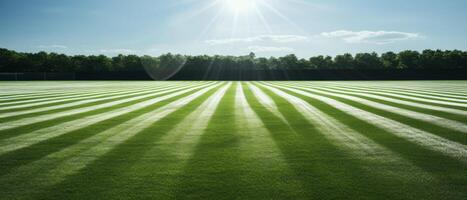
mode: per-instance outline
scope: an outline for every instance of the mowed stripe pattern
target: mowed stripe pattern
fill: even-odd
[[[0,199],[274,199],[467,199],[467,81],[337,82],[217,82],[213,81],[173,82],[0,82]]]

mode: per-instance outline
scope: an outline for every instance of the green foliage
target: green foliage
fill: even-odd
[[[399,68],[405,69],[404,68],[410,69],[414,69],[421,68],[420,61],[420,55],[417,51],[413,51],[407,50],[408,51],[403,51],[398,54],[399,66]]]
[[[357,69],[382,69],[383,67],[383,63],[382,61],[375,52],[371,53],[362,53],[356,54],[354,61],[356,70]]]
[[[343,55],[337,55],[334,59],[334,68],[337,69],[353,69],[354,67],[354,59],[352,55],[347,53]]]
[[[156,57],[131,55],[120,55],[110,58],[103,55],[81,55],[69,56],[62,54],[41,52],[35,53],[22,53],[0,48],[0,72],[86,72],[90,73],[95,72],[139,72],[147,70],[148,62],[152,68],[158,62],[166,68],[178,68],[183,63],[183,69],[191,71],[211,71],[220,72],[225,71],[260,70],[292,70],[315,69],[322,70],[331,69],[340,70],[395,69],[467,69],[467,52],[456,50],[425,50],[421,52],[408,50],[397,53],[391,52],[387,52],[380,55],[376,53],[357,53],[355,56],[347,53],[333,57],[320,55],[312,57],[308,59],[299,59],[296,55],[292,54],[277,58],[273,57],[267,58],[261,57],[257,57],[253,52],[244,56],[222,56],[218,55],[212,56],[205,55],[193,56],[188,56],[167,54]]]
[[[393,69],[397,68],[398,64],[399,61],[396,53],[392,52],[386,52],[388,53],[383,53],[381,56],[381,60],[383,67],[383,68],[388,69]]]

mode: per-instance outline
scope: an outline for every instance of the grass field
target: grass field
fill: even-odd
[[[0,199],[313,199],[467,199],[467,81],[402,81],[398,82],[0,82]]]

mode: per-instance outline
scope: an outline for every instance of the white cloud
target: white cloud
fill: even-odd
[[[130,54],[138,52],[136,50],[128,49],[100,49],[98,52],[106,54]]]
[[[264,52],[291,52],[295,51],[295,49],[287,47],[281,47],[263,46],[249,46],[248,49],[253,52],[259,53]]]
[[[256,42],[258,41],[257,38],[230,38],[228,39],[222,39],[206,40],[205,42],[210,45],[218,45],[229,44],[242,42],[247,43],[252,42]]]
[[[40,45],[36,46],[37,48],[42,49],[67,49],[68,47],[64,45],[53,44],[51,45]]]
[[[308,37],[304,36],[296,35],[271,35],[267,36],[263,36],[263,38],[271,40],[275,42],[283,43],[298,42],[303,42],[308,40]]]
[[[241,38],[230,38],[222,39],[206,40],[205,42],[210,45],[220,45],[238,43],[243,43],[264,42],[269,42],[282,43],[303,42],[308,40],[308,37],[299,35],[262,35],[258,36]]]
[[[321,33],[321,36],[328,38],[337,38],[342,40],[348,43],[359,43],[380,44],[387,44],[405,40],[420,38],[420,35],[417,33],[411,33],[395,31],[358,31],[338,30],[340,31],[326,32]]]

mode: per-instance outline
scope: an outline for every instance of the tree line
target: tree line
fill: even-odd
[[[467,69],[467,51],[453,50],[425,50],[421,52],[408,50],[396,53],[392,52],[387,52],[380,55],[376,53],[358,53],[354,55],[348,53],[334,56],[316,56],[305,59],[301,59],[292,54],[281,57],[272,57],[268,58],[260,57],[256,57],[254,53],[243,56],[222,56],[218,55],[212,56],[205,55],[193,56],[178,55],[170,53],[155,57],[149,56],[125,55],[119,55],[114,57],[110,57],[103,55],[75,55],[71,56],[63,54],[42,52],[32,53],[26,53],[0,48],[0,72],[84,72],[88,73],[101,72],[140,72],[148,70],[148,67],[163,67],[167,68],[176,67],[181,67],[181,71],[219,71],[278,70],[392,70],[416,69],[423,70],[437,69],[435,70],[454,69]]]

